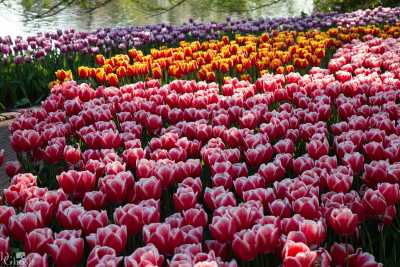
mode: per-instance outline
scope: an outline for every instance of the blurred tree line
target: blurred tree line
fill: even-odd
[[[342,12],[347,12],[359,9],[376,8],[374,7],[380,6],[391,7],[400,6],[400,0],[314,0],[315,8],[320,11],[326,12],[335,10]]]

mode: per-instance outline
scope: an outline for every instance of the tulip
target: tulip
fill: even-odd
[[[75,192],[81,194],[91,191],[95,188],[96,180],[96,176],[92,173],[88,171],[83,171],[79,172],[72,170],[66,172],[62,172],[57,178],[58,183],[65,193],[69,194]]]
[[[47,254],[41,255],[37,253],[30,253],[25,257],[23,258],[19,264],[19,265],[23,266],[34,267],[48,267],[48,261]]]
[[[336,242],[332,244],[330,249],[330,253],[332,257],[333,263],[334,261],[335,266],[345,266],[349,255],[354,253],[354,249],[352,245],[351,244],[337,243]]]
[[[256,237],[255,233],[251,230],[243,230],[239,232],[238,232],[234,235],[232,243],[232,247],[233,251],[238,258],[245,261],[249,261],[255,258],[257,254],[256,241]]]
[[[17,240],[20,240],[18,241],[24,240],[26,232],[27,233],[29,233],[33,230],[42,226],[42,220],[40,215],[36,213],[32,212],[28,212],[24,213],[21,213],[14,215],[11,216],[9,220],[8,227],[12,237]]]
[[[91,211],[86,211],[80,214],[78,218],[83,232],[86,235],[96,232],[97,229],[105,226],[108,225],[108,219],[106,211],[103,210],[99,212],[100,211],[94,210],[89,210]]]
[[[191,225],[195,227],[204,227],[207,225],[208,217],[206,212],[202,209],[191,208],[191,209],[184,210],[182,211],[183,215],[183,223],[186,225]]]
[[[160,255],[157,249],[153,244],[150,244],[143,247],[138,248],[130,255],[125,257],[124,261],[125,267],[144,266],[151,266],[160,267],[163,265],[164,257]]]
[[[274,225],[272,224],[266,224],[264,225],[256,225],[253,227],[253,231],[255,231],[255,235],[256,247],[258,253],[271,253],[276,249],[278,242],[280,233],[280,229]]]
[[[127,229],[126,225],[120,226],[113,224],[111,224],[105,227],[98,228],[96,233],[93,233],[87,236],[86,239],[90,247],[101,246],[107,246],[113,248],[117,254],[120,254],[124,249],[126,245],[127,241]]]
[[[54,206],[46,201],[36,197],[35,197],[26,201],[25,207],[25,211],[28,212],[37,212],[41,217],[43,224],[47,225],[50,224],[54,211]]]
[[[372,215],[378,215],[383,214],[387,206],[387,204],[385,198],[379,191],[375,191],[371,189],[368,189],[364,194],[363,198],[362,200],[364,205],[368,212]]]
[[[87,261],[87,265],[85,266],[89,267],[102,266],[102,264],[105,266],[118,266],[120,262],[122,259],[122,257],[117,257],[117,255],[114,249],[110,247],[104,246],[95,246],[91,251],[89,254]]]
[[[299,214],[303,216],[304,218],[309,219],[315,219],[320,217],[321,215],[318,200],[316,197],[301,197],[293,202],[292,204],[294,212]]]
[[[71,204],[73,203],[69,201],[63,201],[59,203],[59,207],[56,213],[56,217],[58,224],[62,227],[66,229],[80,229],[81,225],[79,220],[79,216],[86,211],[84,210],[83,206]]]
[[[325,221],[320,220],[316,222],[312,220],[305,220],[300,223],[300,225],[299,230],[305,235],[307,242],[308,245],[316,245],[318,246],[325,241],[326,235],[326,226],[324,222]]]
[[[127,199],[129,192],[133,189],[134,179],[132,173],[128,172],[121,172],[114,176],[107,176],[100,180],[100,189],[106,196],[108,200],[114,203],[118,203],[122,202]]]
[[[282,199],[277,199],[271,202],[268,207],[272,215],[282,218],[286,218],[291,216],[292,212],[292,210],[289,202],[287,198]]]
[[[84,247],[84,242],[82,238],[72,238],[70,239],[55,239],[53,243],[49,245],[49,252],[51,256],[52,260],[56,266],[64,267],[71,266],[71,267],[76,266],[80,263],[83,257]]]
[[[22,170],[22,165],[18,162],[20,161],[8,161],[7,163],[6,161],[5,168],[6,174],[10,177],[12,177],[17,174],[21,172]]]
[[[161,253],[171,254],[175,248],[182,244],[184,240],[184,236],[182,231],[178,228],[172,228],[170,224],[164,223],[151,223],[143,227],[143,239],[146,244],[150,244],[150,243],[154,244]]]
[[[333,171],[332,174],[328,175],[326,182],[329,189],[329,190],[337,192],[348,192],[350,189],[352,185],[353,180],[353,176],[339,171]]]
[[[376,262],[374,256],[366,252],[362,252],[361,249],[357,249],[356,253],[353,254],[349,256],[348,257],[347,263],[349,267],[365,267],[369,266],[374,267],[381,267],[384,265],[383,264]]]
[[[190,187],[178,187],[178,189],[176,193],[174,193],[173,198],[174,205],[176,210],[179,211],[186,210],[192,208],[194,208],[197,202],[198,197],[198,193],[194,192],[194,190]]]
[[[228,257],[228,245],[225,243],[221,243],[215,240],[206,240],[204,243],[205,247],[208,252],[213,251],[217,257],[221,257],[223,259],[227,259]]]
[[[82,201],[83,207],[87,210],[99,210],[103,208],[105,203],[106,196],[103,192],[99,191],[93,191],[89,192],[86,192],[84,196]]]
[[[350,235],[354,233],[359,223],[358,216],[357,214],[353,214],[351,210],[347,208],[342,208],[340,209],[333,209],[328,218],[330,224],[334,230],[336,232],[341,235]]]
[[[142,207],[138,205],[131,204],[127,204],[114,210],[114,220],[116,224],[121,225],[125,225],[127,228],[127,232],[129,236],[134,235],[140,231],[144,224],[143,217],[143,207]]]
[[[285,267],[292,266],[311,267],[315,261],[317,257],[317,253],[313,251],[310,251],[309,247],[303,243],[299,242],[295,242],[288,240],[284,247],[283,255],[284,253],[283,262],[283,266]]]
[[[81,157],[81,153],[79,148],[75,148],[71,146],[66,146],[64,150],[64,158],[66,162],[72,165],[77,164]]]
[[[0,223],[8,226],[10,217],[16,214],[15,209],[12,207],[7,206],[3,205],[1,205],[0,208]]]
[[[10,238],[8,237],[4,237],[0,236],[0,260],[2,261],[6,260],[10,253]]]
[[[32,232],[26,234],[24,244],[25,253],[28,254],[32,252],[37,253],[42,255],[48,252],[48,247],[53,241],[53,234],[51,229],[49,228],[38,228],[31,231]]]
[[[398,184],[382,183],[377,185],[378,190],[384,197],[387,204],[388,205],[395,205],[399,203],[400,199],[400,191],[399,186]]]
[[[236,233],[238,226],[237,227],[236,222],[230,215],[226,215],[222,217],[220,216],[214,216],[210,225],[209,223],[209,229],[212,237],[216,240],[220,242],[224,242],[232,240],[234,233]]]
[[[140,200],[151,199],[160,199],[161,197],[161,183],[156,177],[152,176],[153,177],[139,179],[135,184],[135,187],[136,199]]]

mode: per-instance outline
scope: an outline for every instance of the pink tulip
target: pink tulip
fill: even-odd
[[[243,230],[241,231],[236,233],[234,236],[232,243],[232,247],[233,251],[238,258],[245,261],[249,261],[255,258],[257,254],[256,239],[256,234],[251,230]]]
[[[40,215],[36,213],[32,212],[28,212],[24,213],[21,213],[14,215],[11,216],[9,220],[8,227],[12,237],[17,240],[21,241],[24,240],[25,236],[26,233],[30,233],[33,230],[37,228],[42,227],[42,220]]]
[[[99,191],[93,191],[89,192],[86,192],[84,196],[82,201],[83,207],[87,210],[99,210],[103,208],[105,203],[106,196],[103,192]]]
[[[66,162],[73,165],[78,163],[81,157],[81,152],[79,148],[75,148],[71,146],[66,146],[64,150],[64,158]]]
[[[288,240],[284,247],[283,255],[284,253],[283,262],[283,266],[286,267],[292,266],[311,267],[315,261],[317,257],[317,253],[313,251],[310,251],[309,247],[303,243],[299,242],[295,242]]]
[[[186,225],[194,225],[192,226],[197,227],[199,226],[204,227],[207,225],[208,217],[207,213],[202,209],[191,208],[191,209],[184,210],[182,211],[183,215],[183,223]]]
[[[82,238],[72,238],[70,239],[55,239],[53,243],[49,245],[49,250],[52,260],[56,266],[64,267],[71,266],[77,266],[81,261],[83,257],[84,247],[84,242]]]
[[[339,243],[334,243],[331,245],[330,252],[333,261],[336,267],[337,266],[345,266],[346,264],[347,259],[349,255],[354,253],[354,249],[352,245],[351,244]]]
[[[116,175],[110,175],[105,177],[100,180],[100,189],[106,196],[108,200],[114,203],[119,203],[124,201],[127,199],[129,192],[133,191],[134,180],[133,176],[131,172],[121,172]]]
[[[194,192],[194,190],[190,187],[183,187],[179,186],[176,193],[174,193],[173,198],[174,205],[176,210],[179,211],[186,210],[192,208],[194,208],[197,202],[198,197],[198,193]]]
[[[64,201],[60,202],[59,207],[56,213],[56,217],[58,224],[62,227],[66,229],[80,229],[81,225],[79,219],[80,215],[85,212],[84,208],[82,206],[78,205],[74,205],[72,202],[68,201]]]
[[[18,162],[20,161],[7,161],[5,165],[5,170],[6,174],[10,177],[12,177],[17,174],[21,172],[22,170],[22,165]]]
[[[107,246],[113,248],[118,255],[123,251],[126,245],[127,241],[127,229],[126,225],[120,226],[113,224],[111,224],[106,227],[98,228],[96,233],[93,233],[87,236],[86,239],[90,247],[101,246]]]
[[[114,249],[110,247],[106,246],[95,246],[91,251],[88,257],[87,262],[87,267],[104,266],[118,266],[122,259],[122,257],[117,257],[117,255]]]
[[[108,217],[106,211],[102,210],[103,211],[91,210],[90,211],[86,211],[80,214],[78,218],[83,232],[86,235],[96,232],[98,228],[104,227],[109,224],[108,223]]]
[[[143,247],[138,248],[130,255],[125,257],[124,262],[124,263],[126,267],[130,267],[139,266],[139,267],[150,266],[160,267],[163,265],[164,257],[160,255],[157,249],[153,244],[150,244]]]
[[[31,253],[29,254],[21,260],[20,265],[22,265],[30,267],[48,267],[48,259],[47,254],[41,255],[37,253]]]
[[[182,231],[178,228],[172,228],[170,224],[164,223],[151,223],[143,227],[143,239],[146,244],[150,244],[150,243],[154,244],[161,253],[171,254],[175,248],[182,244],[184,240],[184,236]]]
[[[31,231],[32,232],[26,234],[24,244],[25,253],[29,254],[29,253],[33,252],[38,253],[42,255],[48,252],[48,245],[52,243],[53,241],[53,234],[51,229],[49,228],[38,228]]]
[[[0,208],[0,223],[6,225],[8,225],[10,217],[16,214],[15,209],[12,207],[7,206],[3,205],[1,205]]]
[[[234,233],[236,233],[238,226],[237,227],[236,222],[230,215],[226,215],[222,217],[220,216],[214,216],[210,225],[209,223],[209,228],[212,238],[220,242],[224,242],[232,240],[233,238]]]
[[[5,153],[4,149],[1,149],[0,152],[0,166],[3,164],[5,156],[4,153]]]
[[[161,195],[161,183],[156,177],[152,176],[153,177],[139,179],[135,184],[135,190],[136,196],[134,197],[138,200],[153,199],[160,199]]]
[[[278,241],[280,233],[280,228],[272,224],[267,224],[263,225],[256,225],[252,228],[255,233],[256,248],[258,253],[269,253],[273,252],[276,248],[279,241]]]

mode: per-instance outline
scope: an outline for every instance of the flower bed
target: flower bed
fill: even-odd
[[[83,82],[89,82],[95,86],[105,84],[116,86],[153,78],[158,79],[163,83],[167,83],[174,79],[196,79],[211,82],[216,81],[222,85],[224,78],[235,77],[245,80],[253,81],[270,71],[280,74],[292,72],[298,70],[305,74],[313,66],[326,65],[334,49],[355,39],[361,39],[366,35],[373,35],[385,38],[400,36],[400,23],[392,26],[386,25],[382,29],[375,26],[344,28],[331,28],[324,32],[316,30],[310,30],[306,32],[273,32],[269,34],[265,33],[259,36],[249,35],[238,35],[231,41],[228,36],[224,36],[219,40],[210,40],[202,42],[181,42],[178,48],[153,49],[147,54],[140,50],[130,49],[126,55],[117,55],[107,59],[102,55],[96,55],[96,61],[99,67],[80,66],[73,75]],[[56,74],[58,83],[71,79],[73,73],[60,69]]]
[[[76,70],[78,66],[83,65],[93,66],[95,62],[93,55],[101,53],[108,57],[120,53],[126,53],[129,48],[143,49],[147,52],[152,48],[158,48],[163,45],[177,45],[179,41],[188,40],[186,41],[218,39],[227,34],[233,36],[237,33],[243,34],[247,33],[258,34],[274,30],[303,31],[311,29],[323,29],[341,26],[349,27],[375,24],[380,25],[386,23],[393,24],[397,22],[400,12],[399,8],[380,8],[372,10],[363,10],[342,14],[338,13],[316,14],[304,17],[267,19],[249,20],[228,20],[224,23],[200,23],[192,21],[180,26],[174,26],[163,24],[138,27],[112,28],[103,28],[93,32],[78,32],[71,30],[41,33],[26,38],[18,37],[14,39],[8,36],[0,37],[0,74],[2,78],[0,82],[0,108],[20,106],[37,104],[48,95],[47,85],[53,78],[54,72],[59,69],[71,69]]]
[[[110,266],[150,266],[246,266],[332,266],[398,266],[399,219],[397,211],[400,200],[399,182],[400,138],[400,64],[400,39],[381,39],[366,35],[364,41],[356,40],[339,48],[325,69],[313,67],[308,74],[267,74],[254,82],[227,79],[221,87],[215,83],[177,80],[163,86],[156,79],[118,87],[92,87],[72,81],[55,86],[40,108],[23,112],[10,126],[12,147],[18,153],[19,162],[6,163],[7,174],[12,178],[9,187],[4,190],[4,203],[0,208],[0,255],[23,250],[29,255],[23,260],[44,267],[49,261],[57,266],[94,266],[101,263]]]

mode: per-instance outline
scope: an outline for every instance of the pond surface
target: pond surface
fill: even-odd
[[[44,31],[53,31],[58,28],[63,29],[74,28],[80,31],[90,31],[100,27],[153,24],[163,22],[174,24],[181,24],[191,18],[197,21],[225,21],[227,16],[238,18],[279,17],[298,16],[303,13],[310,14],[313,10],[313,0],[252,0],[248,1],[240,0],[187,0],[187,1],[168,12],[158,12],[153,9],[155,7],[165,7],[169,5],[169,0],[114,0],[105,6],[88,13],[81,6],[77,5],[72,6],[51,17],[36,19],[32,18],[37,14],[42,12],[47,9],[43,4],[47,4],[47,8],[58,1],[46,0],[41,1],[29,0],[5,0],[4,3],[0,3],[0,36],[7,35],[15,36],[19,35],[24,36],[31,35],[37,32]],[[36,2],[41,2],[40,7]]]

